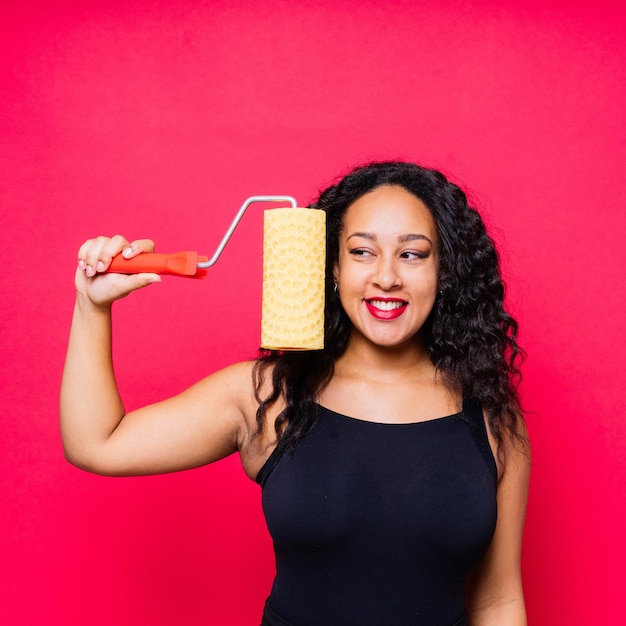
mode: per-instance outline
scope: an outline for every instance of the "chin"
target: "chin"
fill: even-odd
[[[374,337],[376,336],[365,337],[365,339],[375,346],[386,349],[394,349],[415,348],[418,343],[416,340],[416,335],[410,335],[412,336],[394,337]]]

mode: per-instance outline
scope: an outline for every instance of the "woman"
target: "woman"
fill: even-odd
[[[460,189],[436,171],[401,162],[383,162],[358,168],[321,194],[315,206],[327,212],[327,290],[325,350],[305,353],[263,353],[255,363],[239,363],[213,374],[174,398],[125,414],[114,377],[111,359],[111,305],[115,300],[160,278],[153,275],[102,274],[117,253],[130,257],[153,249],[152,242],[100,238],[86,242],[80,249],[76,276],[77,298],[62,389],[61,422],[67,459],[79,467],[108,476],[173,472],[210,463],[238,451],[247,475],[262,485],[264,510],[276,552],[277,574],[263,617],[263,625],[507,625],[526,624],[520,569],[521,543],[529,477],[528,446],[515,385],[518,374],[517,324],[503,309],[504,288],[499,274],[497,254],[481,220]]]

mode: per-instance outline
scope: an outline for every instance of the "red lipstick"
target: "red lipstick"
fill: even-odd
[[[364,301],[368,310],[373,317],[380,320],[393,320],[398,318],[406,311],[408,303],[402,299],[394,298],[372,298]]]

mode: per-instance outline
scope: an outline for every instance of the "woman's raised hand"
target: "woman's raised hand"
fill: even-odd
[[[146,273],[125,275],[106,272],[115,256],[121,254],[126,258],[132,258],[144,252],[154,252],[154,244],[149,238],[130,242],[119,234],[111,238],[107,237],[99,237],[87,240],[80,248],[78,254],[78,266],[75,278],[75,284],[78,296],[99,308],[108,308],[116,300],[123,298],[133,291],[153,283],[162,281],[158,274]]]

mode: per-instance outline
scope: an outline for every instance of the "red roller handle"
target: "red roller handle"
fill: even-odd
[[[207,269],[197,268],[198,262],[208,261],[207,257],[200,256],[195,252],[180,252],[171,254],[155,253],[143,253],[130,259],[126,259],[120,254],[113,258],[107,272],[124,274],[149,273],[178,276],[193,278],[207,278]]]

